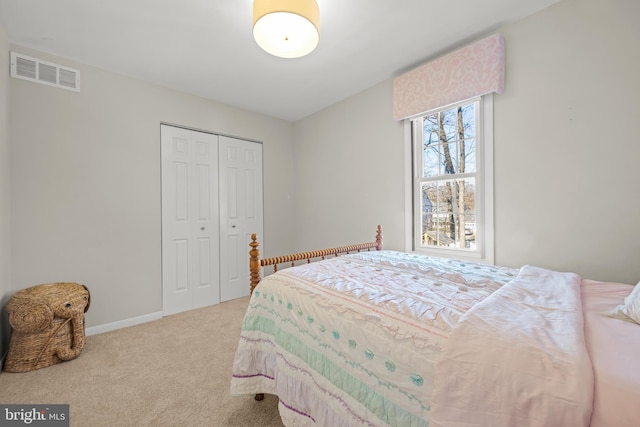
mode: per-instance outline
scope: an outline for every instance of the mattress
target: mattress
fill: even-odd
[[[586,340],[593,366],[595,386],[591,427],[631,427],[640,425],[640,369],[638,369],[638,360],[640,356],[640,325],[613,318],[608,316],[624,299],[631,291],[633,287],[627,284],[583,280],[582,291]]]

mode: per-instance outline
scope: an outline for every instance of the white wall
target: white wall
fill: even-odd
[[[506,40],[506,89],[504,94],[495,98],[495,187],[496,261],[513,266],[529,263],[559,270],[573,270],[591,278],[636,283],[640,278],[640,176],[637,171],[640,154],[640,31],[637,20],[640,15],[640,2],[633,0],[565,0],[533,16],[503,29]]]
[[[383,225],[384,248],[404,250],[404,226],[403,125],[392,118],[392,90],[390,82],[385,82],[296,123],[296,174],[297,250],[306,250],[337,246],[374,240],[377,224]]]
[[[166,122],[263,141],[265,246],[272,253],[288,252],[292,246],[294,214],[293,203],[293,127],[291,123],[244,111],[128,78],[123,76],[12,45],[12,50],[81,70],[82,91],[78,93],[11,78],[12,216],[12,270],[14,291],[45,282],[72,281],[86,284],[91,292],[91,307],[86,317],[88,326],[102,325],[162,311],[161,255],[160,122]]]
[[[4,29],[0,26],[0,360],[8,349],[8,341],[10,330],[4,307],[11,295],[10,246],[11,237],[10,218],[10,169],[9,126],[10,122],[9,107],[9,61],[9,44]]]
[[[636,21],[640,13],[640,2],[633,0],[564,0],[535,15],[500,29],[506,40],[506,88],[504,94],[495,96],[495,262],[500,265],[517,266],[532,264],[554,269],[575,271],[587,278],[635,283],[640,279],[640,181],[637,169],[640,156],[640,35]],[[374,225],[381,222],[385,230],[385,248],[403,249],[403,130],[391,117],[393,81],[389,80],[296,123],[298,247],[306,247],[311,242],[338,244],[366,239]]]

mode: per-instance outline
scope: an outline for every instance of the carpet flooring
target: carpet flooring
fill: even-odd
[[[169,316],[156,321],[88,337],[83,351],[76,359],[26,373],[0,373],[0,404],[70,404],[70,426],[87,427],[116,426],[176,426],[195,427],[202,426],[283,427],[277,408],[277,398],[268,394],[262,402],[255,401],[252,396],[231,396],[229,389],[233,359],[239,336],[242,319],[249,301],[247,297],[204,308]]]

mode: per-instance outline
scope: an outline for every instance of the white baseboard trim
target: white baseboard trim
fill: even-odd
[[[128,319],[126,319],[106,324],[96,326],[85,329],[85,336],[89,336],[103,333],[119,329],[144,323],[152,321],[161,319],[163,316],[162,310],[158,312],[152,313]]]

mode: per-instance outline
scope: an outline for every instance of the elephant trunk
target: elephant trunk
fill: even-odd
[[[80,353],[85,343],[84,313],[82,312],[71,317],[71,330],[73,339],[70,344],[69,348],[63,347],[57,349],[57,356],[62,360],[66,361],[77,357]]]

